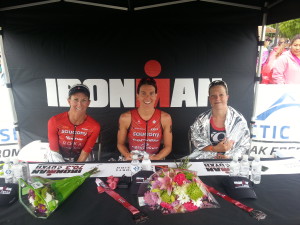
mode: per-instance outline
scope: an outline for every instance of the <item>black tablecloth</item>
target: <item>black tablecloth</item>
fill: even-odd
[[[289,175],[263,175],[261,184],[255,185],[255,189],[258,199],[248,199],[240,201],[246,205],[266,213],[268,217],[264,220],[258,221],[253,218],[246,212],[219,197],[214,195],[216,199],[220,204],[221,208],[203,209],[191,213],[179,214],[162,215],[160,211],[146,211],[150,218],[144,225],[218,225],[242,225],[252,224],[269,225],[300,225],[300,174],[291,174]],[[40,224],[47,225],[97,225],[101,224],[106,225],[128,225],[135,224],[129,211],[105,193],[98,194],[96,189],[95,178],[89,178],[47,219],[38,219],[29,214],[23,206],[18,202],[8,207],[0,207],[0,225],[36,225]],[[225,193],[221,183],[223,176],[208,176],[206,177],[200,177],[202,181],[220,191]],[[131,194],[128,189],[117,189],[115,190],[132,204],[138,206],[136,196]]]

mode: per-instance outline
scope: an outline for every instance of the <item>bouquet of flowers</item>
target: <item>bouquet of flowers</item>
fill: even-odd
[[[34,216],[40,218],[46,218],[56,210],[58,206],[64,202],[85,180],[85,179],[98,172],[97,167],[79,176],[75,176],[59,180],[55,180],[47,179],[40,177],[31,177],[31,183],[26,183],[23,179],[19,179],[19,200],[27,210],[30,213]]]
[[[196,174],[195,172],[189,170],[177,168],[166,168],[160,170],[152,175],[148,180],[148,181],[140,186],[139,194],[140,206],[146,205],[153,209],[157,209],[161,210],[163,214],[178,213],[191,212],[203,208],[218,208],[219,206],[218,202],[214,198]]]

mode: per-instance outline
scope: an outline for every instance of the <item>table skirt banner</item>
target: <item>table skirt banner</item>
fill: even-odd
[[[127,176],[131,176],[130,169],[130,162],[123,162],[121,163],[33,163],[29,164],[31,176],[39,176],[47,178],[60,178],[81,175],[86,172],[96,167],[101,171],[91,176],[94,177],[107,177],[112,175],[116,177]],[[282,174],[295,174],[300,173],[300,165],[299,161],[293,158],[287,159],[273,160],[261,161],[264,169],[261,175]],[[229,165],[230,161],[207,161],[203,162],[190,162],[191,166],[189,169],[197,172],[197,176],[223,176],[229,174]],[[154,172],[161,168],[166,167],[170,167],[175,168],[176,164],[172,162],[152,162],[152,168]]]

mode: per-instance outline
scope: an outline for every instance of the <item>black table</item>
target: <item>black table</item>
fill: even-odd
[[[215,195],[214,196],[221,206],[220,208],[202,209],[192,213],[178,214],[162,215],[160,211],[146,211],[150,219],[144,225],[218,225],[242,225],[252,224],[269,225],[300,225],[300,174],[290,174],[286,175],[263,175],[261,184],[255,186],[255,191],[259,199],[247,199],[240,201],[248,206],[266,213],[268,217],[264,220],[258,221],[248,215],[249,214],[230,203]],[[0,225],[37,225],[41,224],[46,225],[97,225],[101,224],[106,225],[130,225],[135,224],[129,211],[105,193],[98,194],[96,189],[95,178],[89,178],[47,219],[38,219],[29,214],[23,206],[18,202],[8,207],[0,207]],[[203,182],[224,193],[225,193],[221,183],[223,176],[207,176],[205,177],[200,177]],[[128,189],[116,189],[117,192],[135,206],[138,206],[136,196],[131,194]]]

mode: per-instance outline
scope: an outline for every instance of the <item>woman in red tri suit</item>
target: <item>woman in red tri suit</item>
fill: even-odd
[[[87,109],[90,103],[90,93],[88,87],[82,84],[77,84],[70,88],[68,101],[70,108],[68,112],[64,112],[60,114],[53,116],[48,122],[48,135],[49,145],[51,150],[60,153],[66,161],[73,161],[82,162],[86,161],[89,155],[92,150],[100,132],[100,124],[95,120],[91,117],[86,114]]]
[[[119,125],[117,147],[120,152],[126,160],[132,160],[132,151],[147,152],[150,156],[150,160],[161,160],[170,154],[172,147],[172,121],[171,116],[167,113],[155,108],[155,104],[157,96],[157,86],[155,80],[152,78],[144,78],[139,81],[137,92],[137,98],[140,104],[138,108],[122,113],[119,119]],[[163,142],[163,146],[160,150],[161,142]],[[126,144],[128,140],[128,148]]]

